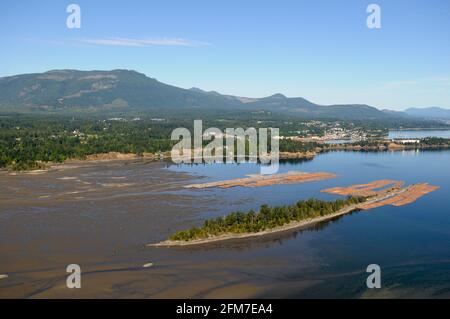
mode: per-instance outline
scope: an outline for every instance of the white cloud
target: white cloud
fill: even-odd
[[[180,38],[157,38],[143,39],[121,38],[102,38],[98,39],[82,39],[78,41],[87,44],[95,45],[118,46],[133,46],[137,47],[152,46],[205,46],[210,45],[209,43]]]

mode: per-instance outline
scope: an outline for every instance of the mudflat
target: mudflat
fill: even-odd
[[[114,285],[132,285],[133,280],[147,276],[151,273],[172,273],[169,266],[174,260],[161,257],[161,252],[155,253],[143,248],[145,243],[162,239],[182,223],[195,223],[194,216],[205,209],[213,199],[206,196],[201,197],[177,193],[193,179],[189,175],[168,170],[164,162],[137,161],[116,161],[104,163],[82,163],[62,165],[43,172],[0,172],[0,260],[0,274],[5,276],[0,281],[0,298],[47,297],[85,297],[93,295],[104,297],[131,297],[135,294]],[[85,279],[83,289],[70,291],[65,287],[66,267],[70,264],[80,264]],[[156,275],[145,288],[149,296],[170,286],[171,280],[163,280]],[[141,267],[149,263],[155,263],[154,267]]]
[[[47,171],[27,173],[0,172],[0,229],[0,298],[125,298],[280,297],[324,296],[359,297],[358,288],[361,284],[360,274],[365,275],[366,252],[374,250],[379,256],[394,256],[393,268],[385,270],[385,276],[403,284],[391,292],[396,295],[408,290],[409,285],[419,289],[425,297],[433,293],[420,288],[435,283],[435,277],[442,276],[443,288],[448,288],[448,246],[442,238],[446,235],[448,176],[446,165],[450,153],[442,151],[401,158],[399,154],[326,153],[314,161],[285,164],[284,170],[331,171],[342,177],[319,182],[251,188],[207,189],[200,191],[183,187],[189,184],[207,182],[203,177],[224,179],[230,176],[238,177],[257,172],[259,167],[207,166],[166,167],[164,162],[147,162],[141,159],[95,163],[74,163],[62,165]],[[226,214],[233,210],[257,209],[261,204],[280,205],[315,196],[335,196],[319,192],[327,188],[366,182],[369,174],[373,180],[382,176],[405,180],[408,184],[426,181],[441,187],[441,191],[425,197],[410,206],[397,208],[388,205],[370,213],[351,213],[297,229],[270,235],[193,247],[164,248],[144,247],[148,243],[160,242],[176,231],[200,225],[204,219]],[[66,265],[78,263],[82,270],[82,289],[67,289],[66,284]],[[425,266],[428,271],[419,284],[409,284],[410,273],[423,277]],[[392,236],[380,236],[386,227],[397,236],[394,242]],[[419,172],[415,179],[406,178],[411,170]],[[409,262],[412,258],[418,259],[411,270]],[[348,256],[352,256],[353,264],[348,266]],[[381,241],[381,245],[373,246],[373,241]],[[434,250],[427,249],[432,242]],[[336,166],[341,161],[343,167]]]

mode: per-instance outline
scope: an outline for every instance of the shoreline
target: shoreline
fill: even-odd
[[[438,131],[449,131],[450,129],[450,128],[446,127],[441,127],[437,128],[405,128],[393,129],[389,131],[429,131],[433,130]]]
[[[140,155],[133,153],[108,152],[88,155],[86,159],[70,158],[61,163],[53,162],[41,163],[43,167],[25,170],[15,170],[8,167],[0,168],[0,171],[4,171],[14,173],[22,173],[26,174],[44,172],[57,168],[77,164],[94,163],[102,163],[126,161],[137,160],[146,160],[162,162],[170,160],[170,152],[162,152],[158,154],[148,153],[144,153],[144,155]],[[450,149],[450,144],[438,145],[407,145],[391,143],[387,146],[383,145],[369,146],[338,144],[326,147],[318,147],[315,151],[295,152],[279,152],[279,160],[309,160],[314,159],[318,154],[336,151],[349,151],[358,152],[362,151],[381,152],[392,151],[415,150],[445,150]]]
[[[255,233],[229,233],[204,239],[199,239],[188,241],[178,241],[166,240],[158,243],[150,244],[146,244],[145,247],[160,247],[164,248],[193,246],[202,245],[231,240],[246,239],[248,238],[265,236],[294,230],[316,224],[316,223],[325,221],[357,211],[364,210],[358,207],[362,204],[355,204],[348,207],[346,207],[333,214],[305,220],[294,222]],[[409,190],[413,185],[399,190],[393,190],[387,194],[382,196],[378,196],[366,201],[363,204],[371,204],[391,198]]]
[[[61,163],[55,162],[40,163],[44,166],[38,168],[23,170],[16,170],[6,167],[0,168],[0,172],[8,172],[12,174],[32,174],[45,173],[57,168],[69,168],[74,165],[109,163],[116,163],[140,160],[145,160],[153,162],[164,162],[171,158],[169,154],[167,157],[167,152],[157,154],[149,153],[145,153],[142,155],[131,153],[109,152],[110,153],[89,154],[85,159],[75,158],[70,158]]]

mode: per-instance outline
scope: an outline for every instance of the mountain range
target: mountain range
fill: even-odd
[[[185,89],[163,83],[136,71],[130,70],[95,71],[63,70],[53,70],[42,73],[24,74],[0,78],[0,108],[19,111],[36,111],[91,110],[95,111],[120,110],[124,112],[131,110],[168,110],[211,109],[243,112],[248,111],[264,111],[294,115],[311,118],[360,119],[377,120],[408,116],[416,116],[417,112],[411,109],[409,113],[402,113],[383,111],[371,106],[358,104],[336,105],[318,105],[300,97],[289,98],[279,93],[264,98],[252,98],[224,95],[214,91],[204,91],[198,88]]]
[[[404,112],[407,114],[413,117],[423,118],[428,119],[446,120],[450,120],[450,111],[449,109],[445,109],[438,107],[427,107],[425,108],[409,108]]]

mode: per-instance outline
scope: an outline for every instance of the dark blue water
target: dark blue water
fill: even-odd
[[[391,139],[409,139],[420,138],[433,137],[446,138],[450,138],[450,130],[400,130],[396,131],[390,131],[388,137]]]
[[[267,285],[267,289],[260,295],[266,297],[450,297],[450,151],[405,151],[368,153],[360,152],[333,152],[320,155],[311,161],[296,163],[285,163],[280,166],[280,172],[297,171],[314,172],[323,171],[337,174],[338,178],[325,181],[291,185],[280,185],[257,188],[244,188],[189,190],[184,191],[197,196],[216,196],[218,205],[198,216],[199,220],[237,210],[257,209],[261,204],[279,205],[290,204],[302,199],[313,197],[333,200],[339,196],[320,193],[323,188],[364,183],[379,179],[404,180],[407,184],[425,182],[439,186],[439,190],[425,196],[414,203],[401,207],[386,206],[345,216],[335,221],[321,224],[312,229],[261,241],[250,241],[232,248],[225,246],[205,252],[195,252],[191,258],[228,258],[246,264],[246,280]],[[199,182],[237,178],[259,173],[259,165],[251,164],[232,165],[216,164],[215,165],[171,166],[171,170],[188,172],[199,176]],[[365,282],[367,276],[366,267],[370,264],[379,264],[382,270],[382,289],[367,289]],[[243,270],[238,266],[234,271],[240,274]],[[260,270],[261,262],[265,266]]]

